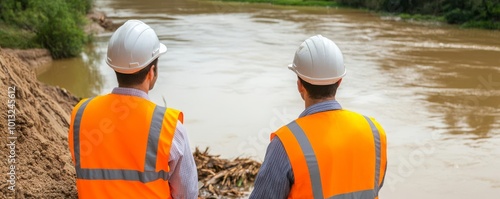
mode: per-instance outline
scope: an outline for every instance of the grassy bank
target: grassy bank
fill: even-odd
[[[40,46],[35,42],[35,38],[36,34],[33,32],[28,30],[24,30],[15,26],[10,25],[3,23],[0,22],[0,45],[1,47],[12,48],[18,48],[22,49],[31,48],[39,48]]]
[[[338,7],[339,5],[337,2],[328,0],[219,0],[222,1],[243,2],[254,3],[267,3],[277,5],[298,6],[309,6],[330,7]]]
[[[93,0],[52,0],[48,1],[42,0],[2,0],[0,3],[0,47],[7,48],[17,48],[21,49],[38,47],[50,49],[53,58],[62,58],[76,56],[82,51],[83,45],[87,42],[89,38],[82,29],[87,22],[85,15],[92,9]]]
[[[386,14],[398,16],[406,20],[433,21],[440,21],[458,25],[464,28],[480,28],[485,29],[500,30],[500,0],[421,0],[417,1],[407,0],[310,0],[221,0],[222,1],[237,1],[242,2],[265,3],[280,5],[305,6],[318,6],[341,7],[346,7],[359,8],[371,10]]]

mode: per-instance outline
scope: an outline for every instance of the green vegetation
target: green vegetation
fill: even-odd
[[[221,0],[224,1],[234,1],[249,2],[268,3],[282,5],[321,6],[345,6],[373,10],[385,13],[390,13],[398,15],[403,19],[424,20],[446,21],[447,23],[460,25],[465,28],[479,28],[500,30],[500,0]]]
[[[231,1],[240,2],[261,3],[266,3],[278,5],[301,6],[312,6],[331,7],[335,7],[339,6],[337,2],[328,0],[220,0],[223,1]]]
[[[425,18],[433,20],[437,18],[438,20],[443,19],[448,23],[462,25],[462,27],[468,27],[492,29],[500,29],[500,0],[420,0],[416,1],[412,0],[334,0],[341,4],[356,7],[360,7],[378,11],[394,13],[399,14],[403,14],[402,18],[408,17],[420,19],[425,19]]]
[[[0,23],[0,46],[2,47],[19,48],[35,48],[40,47],[34,40],[35,36],[37,36],[33,32],[16,28]]]
[[[50,50],[54,58],[62,58],[76,56],[82,51],[84,45],[89,39],[83,30],[83,26],[87,23],[85,16],[92,7],[93,0],[52,0],[48,1],[44,0],[2,0],[0,3],[0,46],[10,48],[28,48],[39,47],[46,48]]]
[[[398,15],[401,19],[406,20],[426,21],[437,21],[446,22],[446,20],[444,17],[440,16],[429,15],[415,14],[411,14],[403,13]]]

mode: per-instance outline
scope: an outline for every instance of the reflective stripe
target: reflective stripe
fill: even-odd
[[[291,131],[295,137],[299,144],[304,154],[309,172],[312,187],[313,195],[315,199],[324,199],[323,195],[321,179],[319,169],[319,167],[316,156],[310,143],[304,132],[300,126],[294,121],[287,125],[287,126]]]
[[[362,190],[364,191],[360,191],[348,193],[336,195],[328,198],[329,199],[364,199],[371,198],[369,199],[375,198],[374,194],[374,190]]]
[[[74,141],[75,167],[77,176],[77,179],[104,180],[120,180],[139,181],[145,183],[157,180],[158,179],[168,180],[170,176],[169,176],[168,172],[162,171],[156,172],[156,165],[157,153],[159,138],[161,132],[164,115],[166,111],[166,108],[157,106],[155,107],[149,131],[147,149],[145,159],[144,172],[133,170],[109,169],[89,169],[81,168],[80,157],[80,126],[84,110],[91,99],[87,99],[79,108],[76,114],[73,127]]]
[[[91,98],[82,103],[82,104],[79,108],[76,114],[74,123],[73,127],[74,137],[73,135],[75,162],[75,168],[79,168],[81,167],[80,162],[80,141],[79,143],[80,137],[80,132],[79,134],[81,121],[83,114],[84,110],[89,102],[93,99]]]
[[[153,115],[149,130],[148,141],[147,145],[145,162],[144,171],[156,171],[156,167],[157,153],[159,139],[162,126],[163,119],[166,109],[167,108],[156,106]]]
[[[153,181],[158,179],[169,180],[169,173],[164,171],[156,172],[151,171],[149,172],[142,172],[135,170],[130,170],[108,169],[80,169],[82,168],[76,170],[77,172],[78,179],[101,180],[118,180],[139,181],[145,183]]]
[[[379,187],[379,190],[383,187],[385,179],[385,177],[387,169],[387,162],[385,165],[384,172],[384,176],[382,177],[382,181]]]
[[[374,124],[369,117],[365,116],[364,117],[368,122],[369,123],[374,137],[375,151],[375,158],[376,156],[375,165],[375,176],[374,187],[373,191],[375,192],[375,197],[377,197],[378,196],[379,188],[380,165],[381,163],[381,150],[380,135],[378,130]]]

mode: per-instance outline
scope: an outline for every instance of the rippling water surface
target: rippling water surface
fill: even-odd
[[[414,23],[382,18],[375,14],[350,9],[285,7],[262,4],[248,4],[185,0],[98,0],[95,4],[117,23],[131,19],[140,19],[151,25],[170,50],[160,58],[160,78],[150,94],[153,101],[183,110],[192,146],[211,147],[212,152],[227,157],[250,156],[262,161],[270,133],[298,116],[303,109],[303,103],[296,90],[296,76],[285,67],[293,58],[293,53],[303,40],[315,34],[321,34],[335,41],[344,53],[348,73],[341,85],[337,98],[345,108],[375,117],[386,129],[389,145],[388,152],[389,164],[385,184],[380,194],[382,198],[500,198],[500,35],[499,31],[464,30],[444,25]],[[116,84],[114,73],[104,62],[107,42],[112,33],[104,33],[96,37],[96,41],[78,58],[55,62],[49,71],[39,76],[42,81],[61,86],[82,97],[108,93]]]

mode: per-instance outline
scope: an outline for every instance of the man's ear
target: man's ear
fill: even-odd
[[[306,99],[304,98],[307,93],[307,92],[305,88],[300,80],[301,79],[297,79],[297,88],[302,98],[302,99]]]
[[[148,76],[147,78],[151,80],[154,79],[155,75],[155,67],[157,66],[153,65],[152,65],[149,71],[147,76]]]
[[[303,87],[299,79],[298,78],[296,84],[297,82],[297,90],[300,92],[302,92],[301,89]]]

